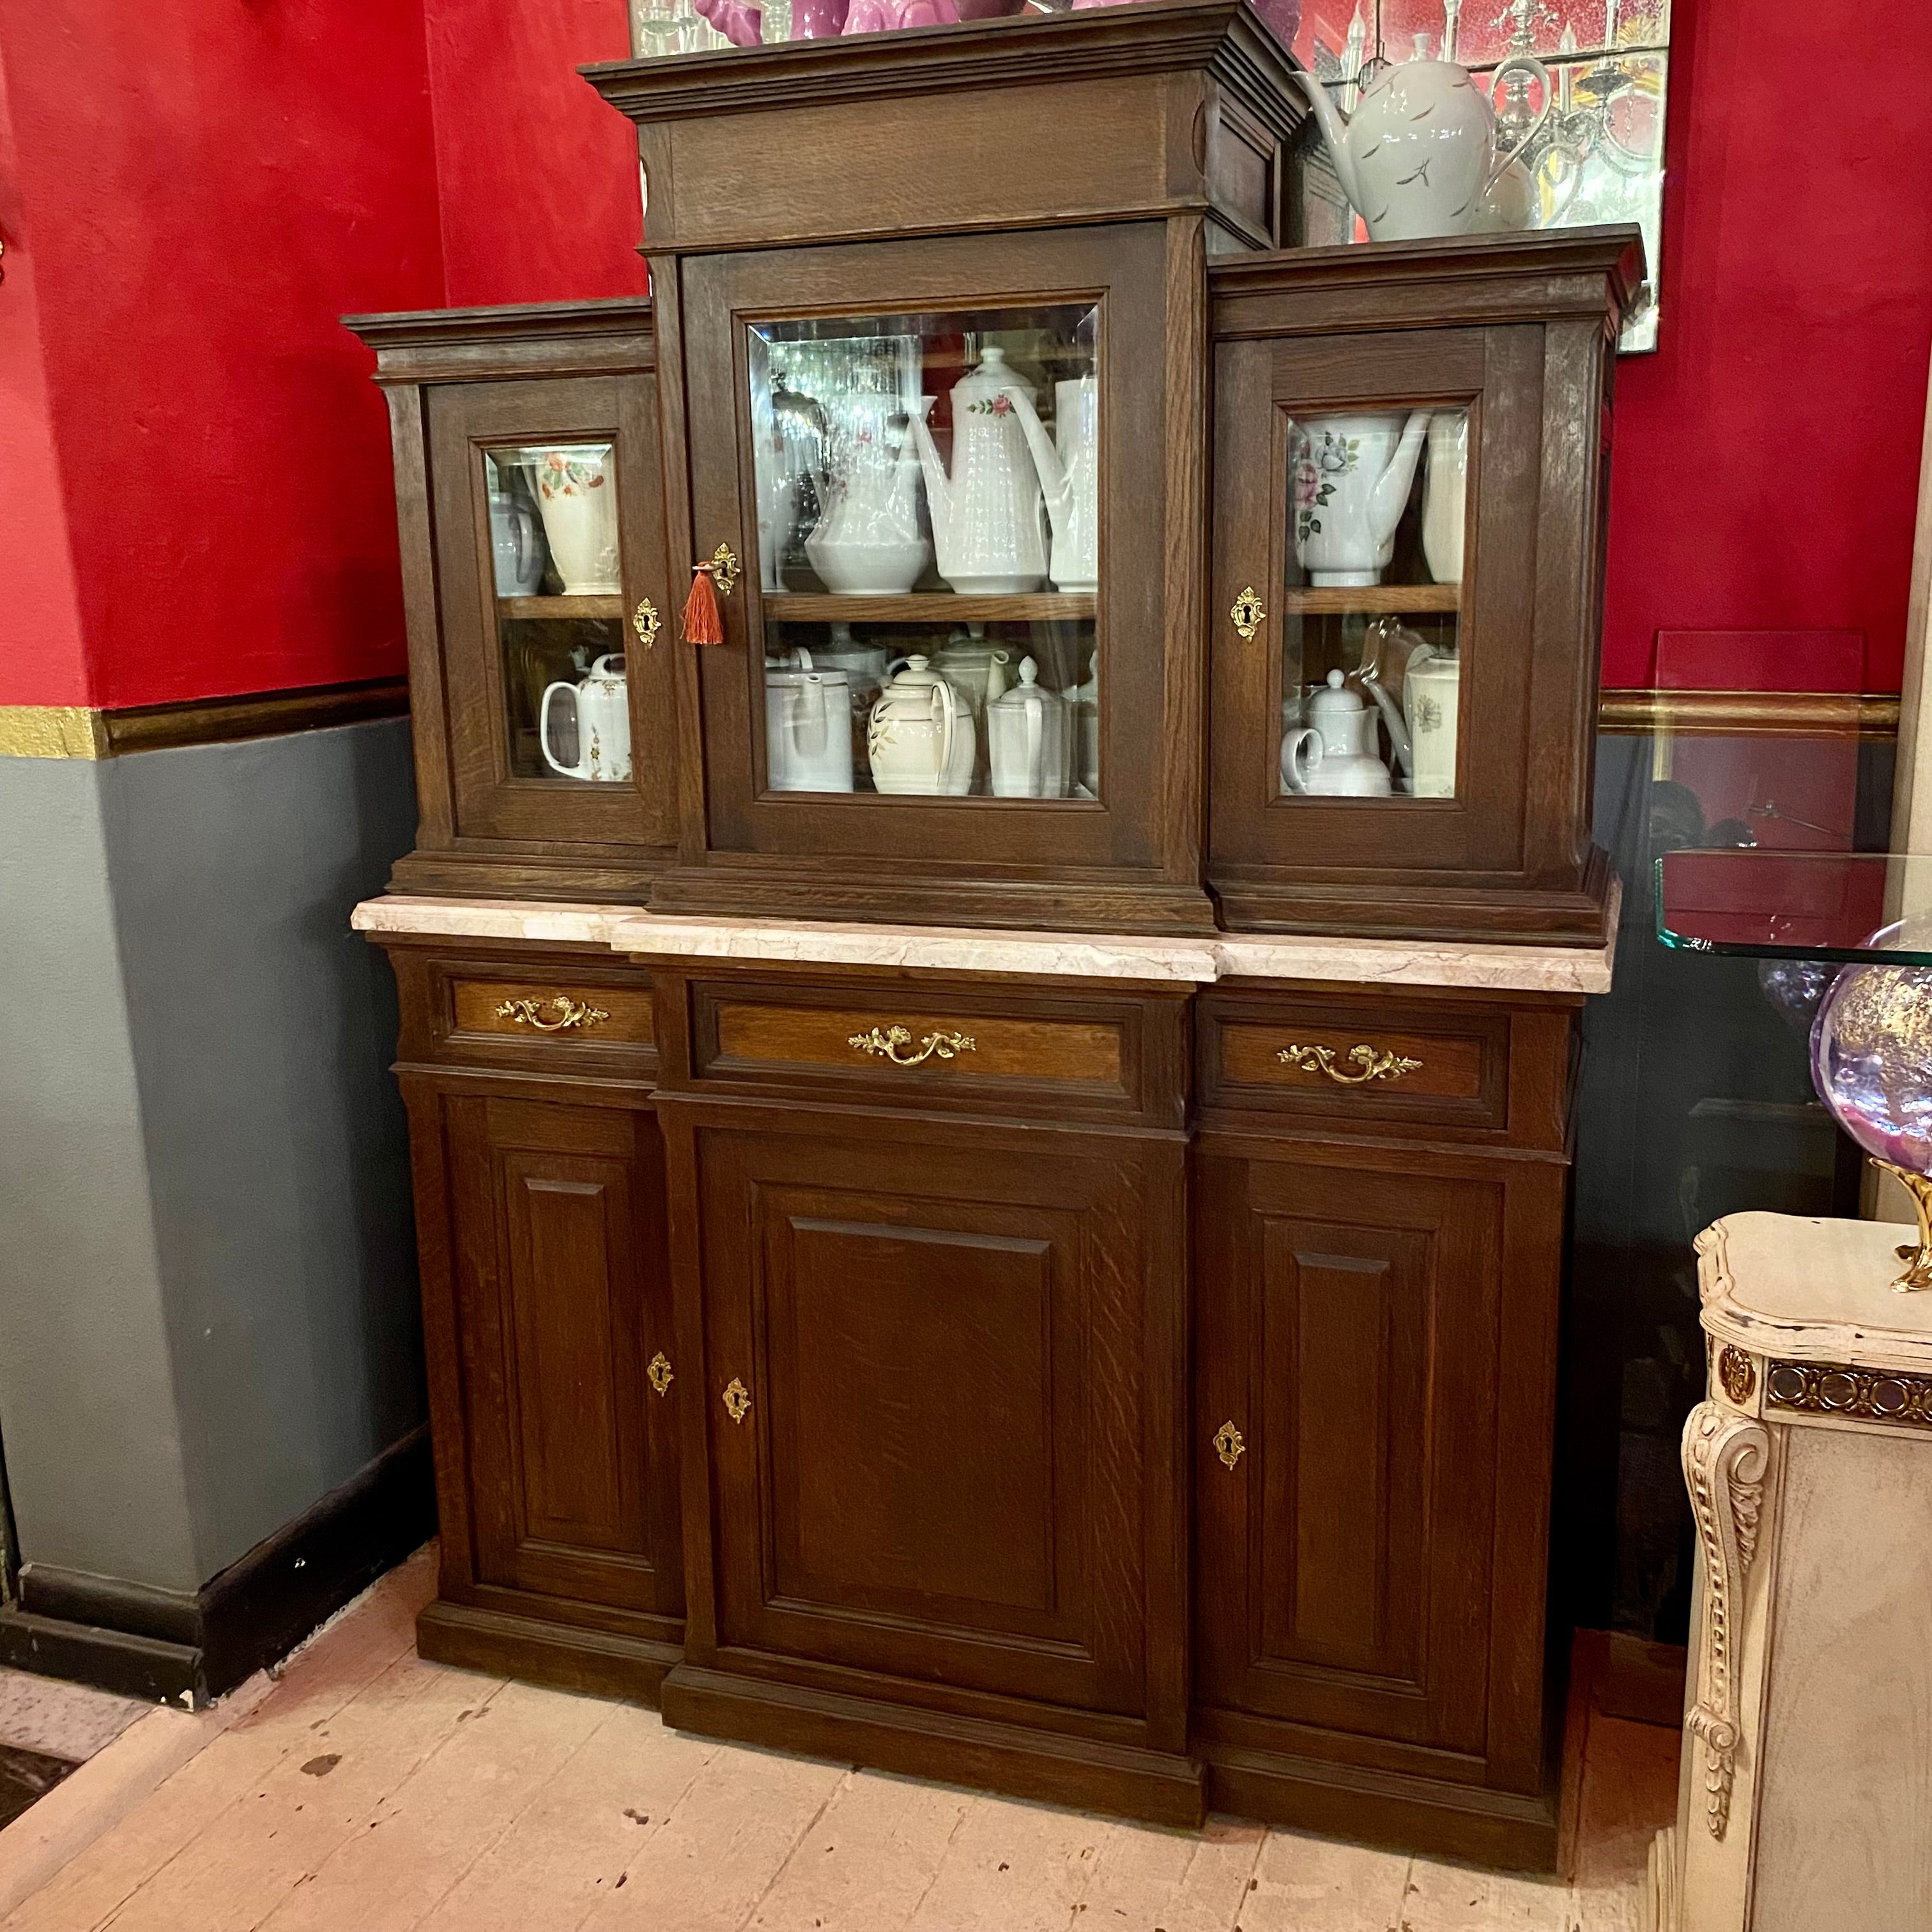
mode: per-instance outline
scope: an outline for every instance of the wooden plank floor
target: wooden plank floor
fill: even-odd
[[[434,1591],[433,1552],[421,1552],[294,1658],[199,1750],[16,1907],[3,1932],[1634,1932],[1645,1844],[1675,1804],[1675,1734],[1599,1718],[1586,1756],[1578,1883],[1522,1879],[1220,1820],[1196,1834],[1149,1828],[704,1739],[666,1730],[654,1712],[440,1668],[414,1656],[412,1618]]]

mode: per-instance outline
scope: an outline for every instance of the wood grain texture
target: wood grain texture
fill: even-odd
[[[951,1058],[931,1057],[920,1064],[932,1076],[945,1080],[955,1072],[1120,1087],[1123,1046],[1118,1027],[949,1013],[944,1026],[885,1000],[847,1010],[790,1010],[737,1003],[722,1003],[716,1010],[718,1060],[834,1065],[876,1072],[882,1082],[916,1071],[852,1046],[851,1038],[905,1024],[913,1036],[903,1053],[920,1052],[926,1040],[964,1034],[972,1041]]]

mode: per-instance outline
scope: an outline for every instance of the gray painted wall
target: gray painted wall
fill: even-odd
[[[23,1038],[0,1032],[0,1225],[38,1255],[0,1252],[0,1419],[24,1560],[191,1591],[354,1474],[420,1420],[423,1402],[404,1121],[388,1069],[396,1037],[392,981],[381,956],[347,929],[352,904],[381,889],[392,860],[412,843],[415,817],[406,720],[392,720],[233,745],[148,753],[102,762],[0,759],[0,1012],[36,1013],[56,988],[87,1004],[85,1034],[35,1024]],[[78,1168],[91,1184],[62,1194],[49,1180]]]

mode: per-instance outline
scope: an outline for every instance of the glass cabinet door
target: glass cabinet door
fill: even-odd
[[[1217,861],[1390,868],[1508,866],[1520,849],[1530,602],[1534,590],[1537,425],[1518,394],[1496,388],[1486,332],[1464,329],[1316,344],[1306,340],[1223,344],[1217,356],[1213,844]]]
[[[725,647],[699,650],[710,848],[844,862],[890,857],[985,878],[1149,862],[1165,768],[1166,510],[1162,228],[1151,224],[702,258],[683,265],[694,561],[724,539],[743,560],[742,581],[723,607]]]
[[[673,842],[670,651],[658,642],[670,604],[665,572],[654,378],[622,376],[454,386],[430,398],[431,458],[458,835],[659,846]]]

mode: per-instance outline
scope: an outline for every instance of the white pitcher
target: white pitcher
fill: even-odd
[[[880,794],[963,796],[971,788],[976,738],[970,706],[944,676],[932,669],[924,656],[914,656],[883,691],[872,707],[868,728],[868,754],[875,788]]]
[[[1370,412],[1305,418],[1294,422],[1292,447],[1295,547],[1298,560],[1314,586],[1375,585],[1392,557],[1395,532],[1402,515],[1430,420],[1429,411]]]
[[[1072,712],[1065,700],[1036,682],[1038,666],[1030,655],[1020,660],[1018,683],[988,704],[986,712],[991,788],[994,796],[1059,799],[1066,794],[1071,761]]]
[[[804,546],[807,559],[830,592],[848,595],[903,595],[916,584],[931,555],[930,546],[920,530],[918,512],[919,460],[907,430],[891,428],[896,399],[886,392],[882,372],[869,388],[856,388],[842,400],[840,433],[836,435],[824,512]]]
[[[800,650],[798,668],[768,668],[766,675],[766,721],[768,785],[774,791],[852,792],[854,787],[850,700],[847,678],[844,672],[814,666],[810,652]]]
[[[1411,658],[1405,680],[1404,700],[1412,747],[1413,794],[1418,797],[1454,797],[1456,790],[1460,675],[1460,652],[1426,648]]]
[[[530,466],[550,550],[568,596],[606,595],[621,592],[616,491],[608,444],[558,446],[540,452]]]
[[[1047,565],[1042,496],[1011,392],[1020,386],[1000,347],[990,345],[982,351],[980,364],[955,385],[951,392],[953,435],[952,469],[949,478],[926,421],[936,398],[921,397],[911,426],[924,476],[940,575],[960,594],[1010,594],[1036,591],[1046,579]]]
[[[1328,673],[1325,686],[1316,688],[1306,708],[1310,724],[1285,734],[1280,754],[1281,778],[1286,790],[1313,795],[1370,796],[1389,795],[1393,789],[1389,770],[1377,753],[1377,711],[1366,706],[1358,692],[1347,688],[1343,672],[1336,668]]]
[[[610,782],[628,782],[632,774],[632,754],[626,676],[623,658],[619,654],[597,658],[587,675],[578,684],[560,681],[551,683],[544,691],[538,714],[538,742],[544,760],[560,775],[581,780]],[[572,694],[576,716],[578,756],[574,766],[562,763],[551,749],[548,725],[552,703],[560,692]]]
[[[1097,587],[1099,528],[1099,404],[1097,382],[1090,376],[1056,383],[1055,440],[1049,441],[1025,390],[1015,385],[1005,392],[1014,405],[1040,478],[1052,532],[1049,574],[1055,587],[1063,592],[1091,592]]]
[[[1468,416],[1466,411],[1435,413],[1429,426],[1422,522],[1422,548],[1432,577],[1438,583],[1460,583],[1463,574],[1465,522],[1467,492]]]

